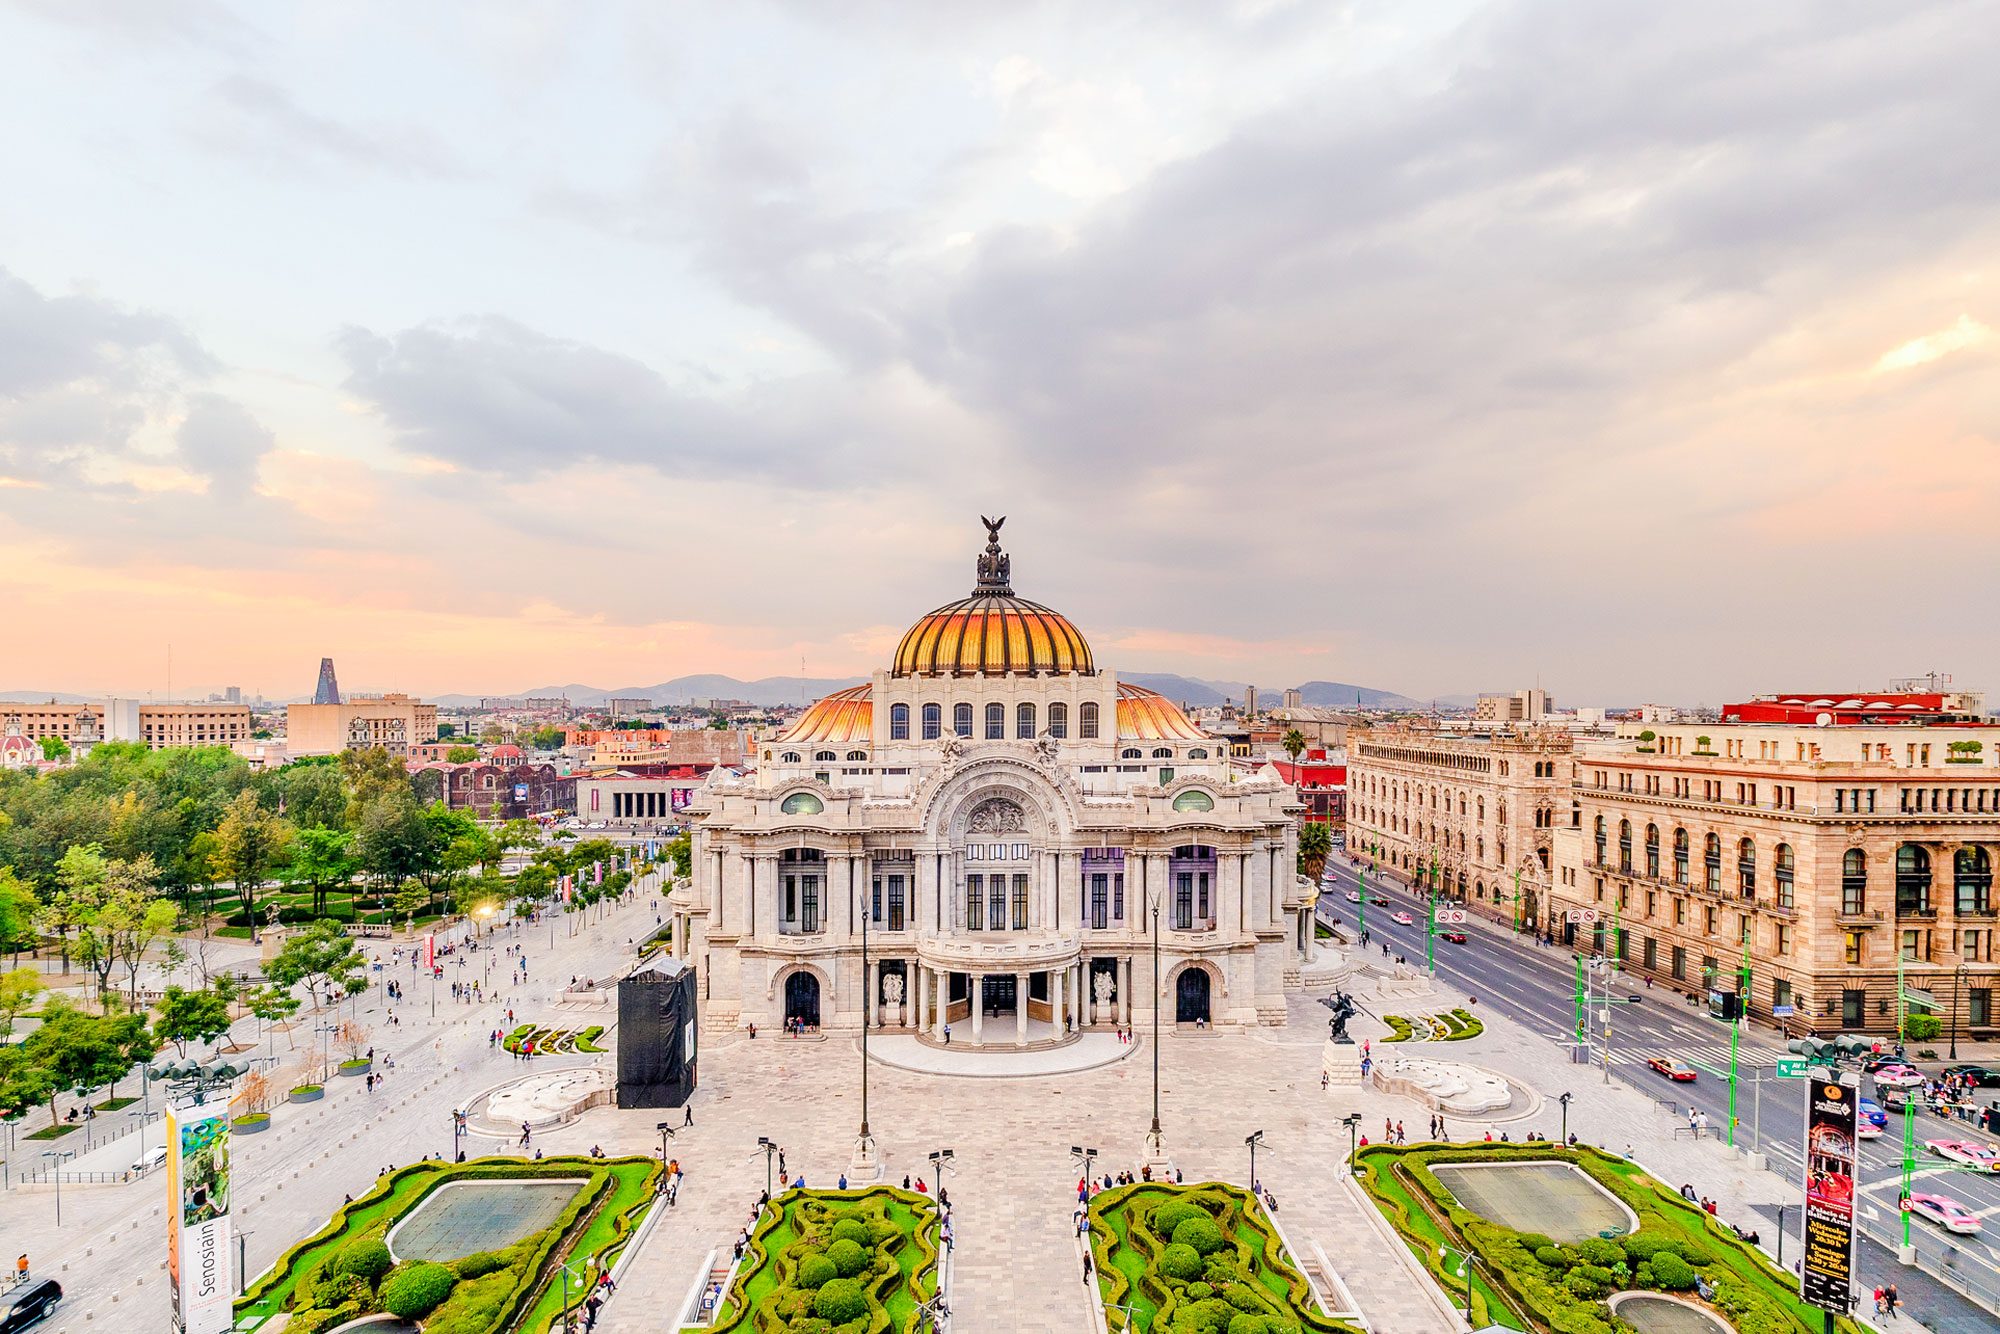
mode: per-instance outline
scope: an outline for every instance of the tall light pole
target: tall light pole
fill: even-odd
[[[55,1218],[56,1226],[61,1227],[60,1205],[61,1164],[65,1161],[75,1157],[75,1151],[63,1150],[42,1151],[40,1156],[45,1160],[51,1161],[55,1187]]]
[[[872,895],[863,891],[861,909],[862,1014],[861,1060],[861,1110],[857,1146],[852,1166],[858,1179],[863,1176],[873,1177],[879,1173],[868,1117],[869,1077],[868,1040],[876,991],[870,970],[868,951],[868,929],[873,907]],[[1019,1003],[1025,1005],[1027,1000],[1024,996]]]
[[[933,1197],[936,1198],[941,1189],[941,1177],[945,1164],[954,1159],[955,1155],[951,1148],[941,1148],[928,1154],[928,1159],[932,1166],[933,1174]]]
[[[1564,1092],[1557,1097],[1561,1108],[1561,1141],[1566,1147],[1568,1143],[1567,1126],[1567,1111],[1573,1096],[1570,1092]]]
[[[1249,1150],[1250,1158],[1250,1187],[1253,1197],[1259,1193],[1255,1167],[1256,1151],[1258,1146],[1263,1140],[1264,1132],[1259,1130],[1246,1137],[1245,1143]]]
[[[1344,1117],[1342,1122],[1350,1132],[1350,1143],[1349,1170],[1350,1174],[1354,1173],[1356,1166],[1355,1160],[1358,1154],[1358,1128],[1362,1115],[1358,1112],[1353,1112]]]
[[[1163,1139],[1160,1115],[1159,1072],[1160,1050],[1160,960],[1159,947],[1160,915],[1164,886],[1153,886],[1151,907],[1152,923],[1152,976],[1151,997],[1152,1019],[1152,1115],[1147,1142],[1148,1157],[1152,1160],[1163,1160]]]
[[[1434,955],[1435,929],[1436,921],[1435,915],[1438,890],[1439,868],[1437,853],[1433,851],[1431,862],[1426,927],[1426,968],[1434,976],[1435,972]]]
[[[778,1147],[768,1136],[759,1136],[758,1141],[758,1148],[765,1153],[767,1172],[766,1198],[769,1198],[772,1192],[772,1164],[774,1157],[778,1151]]]

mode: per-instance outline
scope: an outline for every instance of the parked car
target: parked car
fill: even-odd
[[[1648,1067],[1655,1072],[1676,1082],[1694,1082],[1697,1078],[1697,1071],[1685,1062],[1674,1058],[1662,1057],[1652,1057],[1647,1062]]]
[[[2000,1086],[2000,1070],[1969,1064],[1961,1064],[1948,1067],[1940,1073],[1946,1077],[1969,1078],[1974,1087],[1993,1087]]]
[[[0,1334],[17,1334],[48,1317],[62,1299],[63,1293],[60,1284],[53,1280],[44,1279],[23,1284],[0,1295]]]
[[[1950,1197],[1929,1193],[1913,1193],[1910,1197],[1910,1213],[1956,1234],[1978,1234],[1981,1230],[1981,1220],[1973,1210],[1963,1203]]]
[[[1447,942],[1458,944],[1464,944],[1468,942],[1468,938],[1465,932],[1454,930],[1442,932],[1440,937]]]
[[[1957,1162],[1990,1170],[2000,1170],[2000,1152],[1976,1142],[1945,1139],[1925,1140],[1925,1147],[1932,1154]]]
[[[1925,1081],[1925,1076],[1910,1066],[1898,1064],[1882,1065],[1871,1072],[1878,1086],[1884,1088],[1913,1088],[1921,1086]]]
[[[1399,910],[1393,914],[1393,920],[1398,923],[1404,925],[1413,925],[1413,919],[1410,913]]]

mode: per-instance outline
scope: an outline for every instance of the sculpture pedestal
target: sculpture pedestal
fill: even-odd
[[[1150,1179],[1157,1182],[1161,1181],[1172,1182],[1174,1170],[1172,1161],[1165,1149],[1163,1133],[1148,1131],[1144,1138],[1142,1149],[1142,1167],[1150,1170]]]
[[[883,1167],[874,1136],[870,1135],[859,1136],[846,1174],[850,1185],[878,1183],[883,1177]]]
[[[1331,1085],[1359,1086],[1362,1082],[1361,1064],[1362,1058],[1360,1045],[1353,1043],[1339,1043],[1330,1039],[1323,1044],[1322,1055],[1322,1069]]]

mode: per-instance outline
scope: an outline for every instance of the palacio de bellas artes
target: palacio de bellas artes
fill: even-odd
[[[705,1026],[860,1030],[866,1007],[870,1026],[975,1048],[1034,1048],[1073,1042],[1082,1031],[1165,1022],[1191,1029],[1284,1025],[1286,988],[1298,988],[1311,953],[1313,887],[1296,875],[1297,795],[1275,772],[1232,770],[1226,751],[1172,702],[1099,666],[1083,633],[1065,615],[1016,595],[993,519],[970,594],[920,616],[871,682],[829,694],[762,746],[752,773],[713,780],[696,798],[692,882],[672,895],[673,940],[702,978]],[[1150,986],[1157,933],[1159,991]]]

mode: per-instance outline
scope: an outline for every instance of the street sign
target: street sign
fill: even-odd
[[[1807,1078],[1808,1062],[1804,1060],[1796,1060],[1779,1058],[1775,1063],[1775,1073],[1777,1078]]]
[[[1470,919],[1467,909],[1440,909],[1435,912],[1435,921],[1440,924],[1464,924]]]
[[[1795,1007],[1788,1005],[1773,1005],[1770,1011],[1772,1018],[1786,1018],[1793,1017],[1795,1013]]]
[[[1599,916],[1599,911],[1594,908],[1568,909],[1565,915],[1566,923],[1588,925],[1597,923]]]
[[[1910,1004],[1931,1007],[1936,1004],[1936,998],[1932,991],[1915,987],[1905,986],[1902,991],[1903,1000]]]

